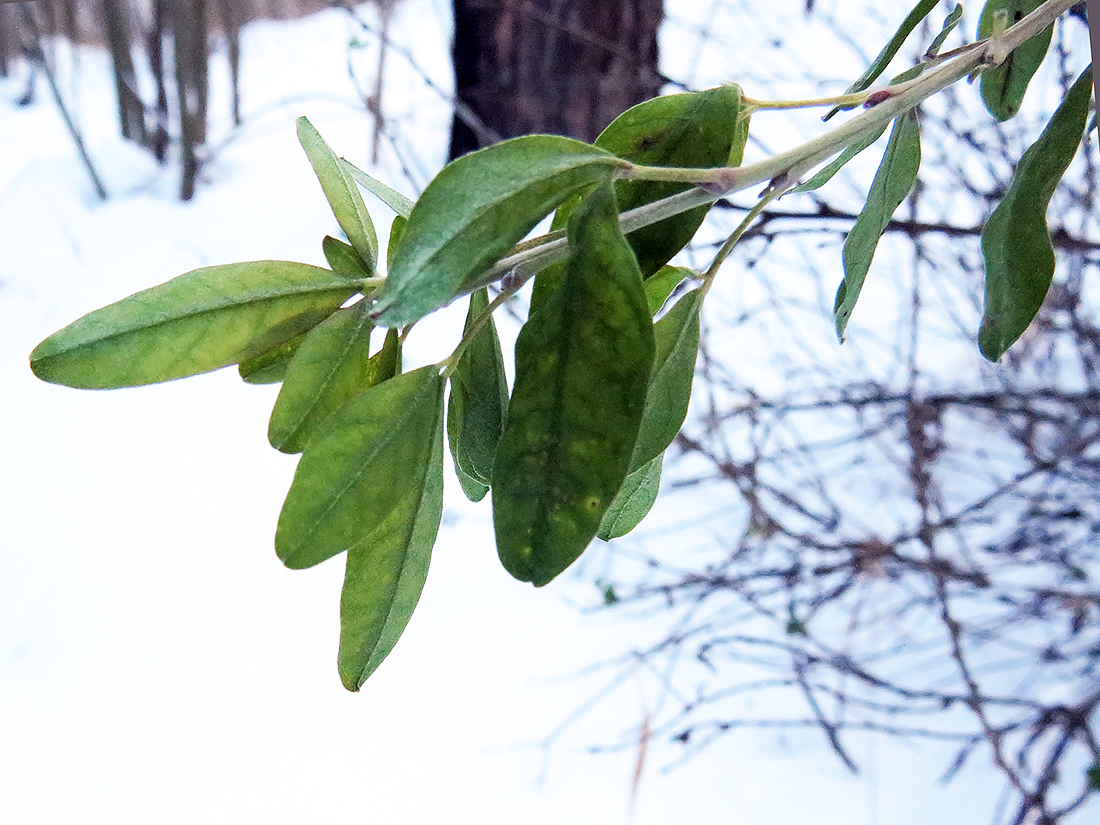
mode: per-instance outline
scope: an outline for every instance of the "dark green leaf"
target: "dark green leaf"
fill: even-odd
[[[688,407],[699,343],[700,325],[701,293],[697,290],[683,296],[669,312],[654,325],[655,356],[647,393],[644,412],[630,464],[631,472],[637,471],[663,453],[675,438],[684,422]]]
[[[448,436],[451,453],[464,490],[470,499],[476,501],[483,498],[490,482],[494,459],[507,407],[508,391],[503,357],[493,321],[489,320],[465,348],[452,375],[448,414]],[[489,304],[486,289],[472,293],[464,334],[469,332],[473,323],[482,316]],[[467,481],[475,482],[468,488]]]
[[[944,21],[941,30],[934,39],[926,52],[926,56],[936,56],[939,52],[950,33],[955,29],[962,18],[963,12],[963,6],[957,3]]]
[[[307,336],[309,332],[298,335],[266,352],[239,364],[238,369],[242,380],[250,384],[268,384],[282,381],[295,352]]]
[[[748,117],[741,118],[741,89],[736,84],[709,90],[658,97],[637,105],[618,116],[597,138],[594,145],[639,165],[667,167],[710,168],[739,164],[747,136]],[[630,233],[627,237],[638,258],[643,277],[647,278],[656,272],[690,241],[706,216],[709,206],[702,206]],[[614,186],[620,210],[624,212],[691,188],[690,184],[620,179]]]
[[[987,109],[998,121],[1004,121],[1014,116],[1019,110],[1031,79],[1045,58],[1052,37],[1053,27],[1049,27],[1011,52],[1000,65],[983,70],[980,76],[980,94]],[[1003,13],[1009,27],[1041,5],[1044,0],[989,0],[983,9],[979,24],[979,38],[986,38],[993,32],[995,15]]]
[[[339,163],[344,172],[349,176],[359,185],[371,192],[390,207],[400,216],[407,218],[411,212],[414,204],[412,200],[380,181],[372,177],[343,158],[339,158]]]
[[[869,190],[866,203],[846,239],[843,250],[844,276],[837,293],[834,308],[834,316],[838,339],[843,341],[846,328],[868,272],[879,240],[895,211],[908,194],[917,176],[921,157],[919,124],[915,112],[911,110],[896,119],[881,163]]]
[[[980,350],[987,359],[995,362],[1019,338],[1037,313],[1052,281],[1055,257],[1046,222],[1046,213],[1053,192],[1075,154],[1081,141],[1092,91],[1092,70],[1091,65],[1076,81],[1038,139],[1026,152],[1016,168],[1012,182],[1002,201],[987,220],[982,232],[982,250],[985,263],[985,307],[979,335]]]
[[[410,504],[423,496],[424,476],[434,450],[433,435],[441,425],[443,381],[436,366],[428,366],[383,382],[351,399],[326,421],[305,449],[280,516],[275,541],[277,554],[289,568],[307,568],[349,548],[390,533],[407,513]]]
[[[914,29],[928,16],[940,0],[920,0],[911,11],[889,42],[880,52],[865,72],[846,90],[844,94],[851,94],[865,90],[883,73]],[[827,121],[843,109],[854,108],[851,106],[833,108],[822,119]]]
[[[362,282],[318,267],[284,261],[262,261],[201,268],[88,314],[40,343],[31,356],[31,369],[43,380],[80,388],[109,388],[157,383],[209,371],[257,357],[316,325],[362,288]]]
[[[622,162],[607,152],[568,138],[546,135],[530,135],[509,140],[464,156],[446,166],[428,186],[413,209],[395,253],[374,314],[378,323],[389,327],[407,325],[454,300],[548,214],[572,194],[592,184],[610,180]]]
[[[418,478],[419,482],[367,538],[349,550],[341,601],[341,627],[338,667],[342,682],[348,690],[357,691],[393,648],[412,615],[426,581],[431,553],[441,520],[443,492],[442,465],[442,421],[440,417],[432,435],[423,434],[431,444],[424,466],[406,468],[406,472]]]
[[[268,434],[272,447],[287,453],[301,452],[309,439],[323,421],[350,398],[393,376],[397,365],[396,341],[373,358],[369,355],[371,324],[366,303],[362,301],[352,306],[339,310],[311,331],[291,361],[271,416]]]
[[[646,296],[651,315],[656,315],[664,305],[677,286],[687,279],[699,278],[699,274],[689,268],[665,266],[645,281],[644,286]]]
[[[1100,792],[1100,761],[1092,765],[1087,769],[1086,774],[1089,789],[1092,791]]]
[[[356,277],[368,278],[373,274],[350,245],[330,236],[325,235],[322,244],[323,252],[330,267],[333,271]]]
[[[598,538],[607,541],[626,535],[635,528],[648,513],[657,499],[663,462],[663,453],[628,475],[615,498],[604,515],[597,532]]]
[[[641,420],[654,351],[653,327],[635,257],[619,230],[617,205],[610,186],[596,189],[572,216],[568,229],[570,251],[561,288],[531,314],[516,343],[516,380],[493,471],[493,509],[498,551],[505,568],[518,579],[543,586],[569,566],[592,540],[605,512],[625,480]]]
[[[354,182],[341,165],[339,159],[308,120],[302,116],[297,123],[298,138],[315,172],[336,219],[351,245],[369,269],[373,269],[377,260],[378,243],[374,227],[362,198]]]

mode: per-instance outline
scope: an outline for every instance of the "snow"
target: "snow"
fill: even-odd
[[[12,823],[383,822],[624,821],[636,754],[629,747],[596,757],[587,748],[628,737],[656,701],[651,683],[637,680],[554,734],[612,678],[611,670],[575,675],[638,644],[639,623],[575,608],[596,596],[590,564],[537,592],[510,580],[495,558],[487,505],[468,505],[449,476],[445,520],[420,608],[393,654],[356,696],[342,690],[335,669],[341,563],[293,573],[277,562],[270,541],[295,461],[267,447],[265,422],[277,388],[244,386],[231,370],[139,390],[80,392],[36,381],[25,357],[40,339],[89,310],[198,266],[268,257],[322,264],[320,239],[336,227],[294,135],[294,119],[305,114],[339,153],[412,196],[443,161],[450,109],[419,72],[449,89],[447,10],[443,0],[404,0],[394,21],[393,39],[411,51],[419,71],[399,52],[389,54],[383,108],[389,127],[380,168],[368,162],[373,125],[347,72],[348,43],[361,40],[351,59],[367,79],[378,41],[336,10],[291,23],[254,23],[243,32],[244,128],[230,130],[224,52],[215,55],[209,166],[193,202],[177,202],[175,173],[119,139],[109,113],[113,89],[103,52],[55,45],[63,83],[111,198],[98,203],[43,83],[34,106],[0,108],[0,380],[7,446],[0,498],[0,821]],[[943,764],[914,746],[867,739],[863,744],[864,776],[850,777],[813,733],[764,733],[728,737],[680,768],[664,772],[677,753],[654,743],[632,822],[970,822],[985,817],[997,780],[975,772],[945,789],[934,784]],[[411,337],[410,367],[443,357],[462,315],[454,311]],[[0,83],[0,100],[13,100],[25,81],[18,75]],[[382,205],[369,201],[383,237],[389,220]],[[666,25],[666,52],[679,30]]]

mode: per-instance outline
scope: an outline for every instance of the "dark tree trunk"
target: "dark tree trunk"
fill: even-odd
[[[659,93],[663,80],[658,69],[657,33],[663,14],[663,0],[454,0],[455,31],[453,49],[457,103],[450,148],[452,158],[500,139],[535,132],[554,133],[591,141],[620,112]]]
[[[194,194],[199,165],[198,147],[205,143],[207,107],[207,78],[206,3],[202,0],[170,0],[171,19],[177,100],[180,124],[181,200],[188,201]]]
[[[128,5],[120,0],[102,0],[102,11],[109,49],[112,59],[121,134],[124,138],[133,140],[143,145],[147,143],[143,104],[137,92],[136,74],[130,48],[133,38]]]

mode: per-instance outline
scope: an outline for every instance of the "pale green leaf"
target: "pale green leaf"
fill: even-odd
[[[412,210],[390,264],[388,277],[375,310],[376,321],[383,326],[404,326],[449,303],[473,286],[476,279],[513,248],[536,224],[572,194],[592,184],[610,180],[622,162],[606,151],[568,138],[546,135],[530,135],[509,140],[464,156],[447,165],[428,186]]]
[[[343,158],[338,159],[342,168],[356,183],[371,192],[395,211],[400,216],[407,218],[412,210],[414,202],[407,197],[386,184],[376,179]]]
[[[608,541],[628,534],[641,522],[651,509],[658,496],[663,462],[663,453],[627,476],[622,486],[606,512],[600,524],[597,535],[601,540]]]
[[[257,357],[315,326],[363,287],[361,281],[310,265],[279,261],[261,261],[200,268],[88,314],[38,344],[31,356],[31,369],[43,380],[80,388],[109,388],[156,383],[210,371]]]
[[[290,568],[310,567],[393,528],[392,520],[423,493],[425,471],[433,451],[433,435],[440,426],[444,380],[433,365],[390,379],[352,398],[328,419],[311,440],[303,454],[279,519],[275,542],[278,557]]]
[[[406,627],[419,599],[427,576],[431,553],[441,520],[443,495],[442,462],[442,421],[440,417],[433,432],[423,434],[431,444],[424,466],[406,467],[406,472],[418,478],[418,483],[388,516],[360,543],[349,549],[340,606],[341,626],[338,667],[342,682],[348,690],[357,691],[391,651]]]

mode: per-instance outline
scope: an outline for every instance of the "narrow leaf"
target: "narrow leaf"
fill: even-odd
[[[667,301],[669,297],[684,280],[699,277],[697,273],[690,269],[682,267],[665,266],[645,281],[644,288],[651,315],[656,315]]]
[[[452,375],[448,412],[448,436],[451,453],[467,497],[476,502],[483,497],[491,480],[494,459],[507,408],[508,390],[502,353],[491,317],[464,350]],[[484,314],[489,303],[486,289],[472,293],[464,334],[468,333],[475,322]],[[466,480],[477,482],[468,490]]]
[[[530,135],[509,140],[464,156],[446,166],[427,187],[410,214],[374,313],[378,323],[389,327],[407,325],[454,300],[552,210],[572,194],[592,184],[610,180],[622,162],[609,153],[569,138],[546,135]]]
[[[400,216],[407,218],[412,210],[414,202],[407,197],[386,184],[376,179],[343,158],[339,158],[339,162],[343,171],[353,179],[356,183],[369,191],[393,209]]]
[[[374,227],[362,198],[355,184],[340,164],[339,159],[308,120],[303,116],[297,120],[297,132],[299,140],[313,168],[338,223],[356,252],[369,269],[373,268],[377,260],[378,243]]]
[[[663,460],[663,453],[628,475],[618,493],[601,521],[597,534],[601,540],[608,541],[628,534],[641,522],[651,509],[658,496]]]
[[[910,34],[938,4],[939,0],[921,0],[914,7],[891,39],[880,52],[865,72],[846,90],[844,94],[851,94],[865,90],[882,74],[899,51]],[[830,110],[822,119],[826,121],[842,110],[853,106],[839,107]]]
[[[361,288],[362,282],[316,266],[282,261],[260,261],[201,268],[88,314],[41,342],[31,354],[31,369],[43,380],[80,388],[111,388],[156,383],[210,371],[257,357],[318,324]]]
[[[424,467],[407,468],[408,473],[418,476],[419,482],[369,537],[349,550],[340,607],[341,627],[338,668],[343,685],[350,691],[357,691],[391,651],[411,618],[425,583],[431,554],[441,520],[443,493],[442,464],[442,421],[440,417],[433,435],[429,436],[430,450]]]
[[[610,186],[596,189],[574,213],[567,228],[570,250],[561,288],[531,314],[516,343],[516,380],[493,471],[493,510],[498,551],[505,568],[518,579],[543,586],[569,566],[592,540],[606,511],[626,477],[641,418],[654,352],[653,327],[636,258],[619,230],[617,205]]]
[[[323,424],[303,453],[279,519],[275,541],[277,554],[289,568],[307,568],[378,535],[387,535],[407,512],[407,504],[422,494],[426,469],[434,450],[433,436],[441,422],[444,381],[436,366],[428,366],[383,382],[351,399]]]
[[[326,235],[322,242],[322,249],[331,270],[355,277],[368,278],[373,274],[351,245],[330,236]]]
[[[864,135],[858,142],[849,146],[835,159],[823,168],[807,181],[801,184],[792,190],[793,193],[807,192],[818,189],[834,177],[849,161],[876,142],[885,131],[885,124],[881,129]]]
[[[397,247],[400,243],[407,221],[405,217],[398,215],[394,219],[391,226],[387,248],[387,262],[392,261],[394,257]]]
[[[985,263],[985,307],[979,335],[980,350],[987,359],[995,362],[1018,339],[1038,312],[1052,281],[1055,265],[1055,256],[1046,221],[1047,209],[1055,188],[1075,155],[1082,138],[1092,91],[1092,66],[1077,79],[1037,140],[1025,153],[1016,168],[1012,182],[1004,198],[988,219],[982,231],[982,250]]]
[[[654,325],[655,355],[645,402],[645,408],[630,464],[630,471],[634,472],[662,454],[679,433],[687,414],[699,343],[700,325],[701,293],[697,290],[682,297],[670,311]]]
[[[365,301],[355,305],[339,310],[311,331],[294,356],[285,375],[282,387],[271,416],[268,434],[270,443],[278,450],[289,453],[301,452],[316,428],[348,399],[393,376],[396,365],[396,352],[383,350],[376,358],[369,355],[371,325]]]
[[[300,334],[268,351],[246,361],[241,362],[238,367],[239,373],[243,381],[254,385],[276,383],[282,381],[290,362],[298,348],[309,332]]]
[[[846,328],[868,272],[879,240],[895,211],[908,194],[917,177],[921,157],[919,124],[915,112],[911,110],[896,119],[881,163],[869,190],[866,203],[846,239],[843,251],[844,276],[837,293],[834,308],[834,316],[838,339],[843,341]]]
[[[1052,25],[1013,50],[1000,65],[982,71],[979,82],[981,97],[988,111],[999,121],[1006,121],[1018,113],[1029,84],[1045,57],[1054,31]],[[1007,25],[1012,25],[1040,6],[1045,0],[989,0],[983,9],[979,23],[979,38],[984,38],[993,33],[994,21],[998,14],[1005,14]]]

